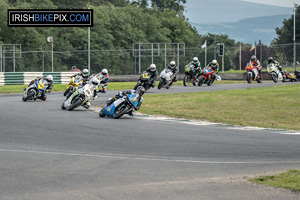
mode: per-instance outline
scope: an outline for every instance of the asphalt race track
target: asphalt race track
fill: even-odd
[[[117,91],[110,91],[105,94],[100,94],[97,100],[92,103],[93,109],[87,110],[82,107],[70,112],[61,109],[61,105],[64,99],[62,93],[53,93],[48,95],[48,101],[22,102],[22,94],[0,95],[0,200],[7,200],[114,200],[169,200],[180,199],[184,200],[215,199],[242,200],[262,199],[266,200],[287,199],[300,199],[300,194],[282,189],[278,189],[255,184],[248,182],[247,178],[256,176],[283,172],[288,169],[300,169],[300,134],[288,131],[239,127],[171,119],[140,115],[134,117],[126,116],[117,120],[110,118],[98,118],[99,106],[103,105],[106,99],[114,95]],[[167,90],[154,88],[149,90],[148,94],[205,91],[212,91],[256,87],[267,87],[283,84],[264,83],[262,84],[237,84],[194,87],[175,86]]]

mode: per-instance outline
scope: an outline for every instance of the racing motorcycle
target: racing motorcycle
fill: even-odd
[[[76,89],[77,88],[81,85],[82,85],[83,81],[76,77],[72,77],[64,93],[64,96],[69,96],[67,95],[71,92],[72,94]]]
[[[46,90],[48,86],[48,82],[46,80],[42,79],[40,79],[30,86],[25,89],[24,94],[22,98],[23,101],[31,100],[35,100],[40,97],[42,93],[46,92]]]
[[[191,64],[189,64],[185,66],[185,75],[183,81],[183,85],[186,86],[189,84],[189,81],[193,81],[193,85],[196,86],[198,79],[196,78],[198,78],[196,73],[194,69],[193,71],[193,67],[195,67]],[[200,74],[202,73],[200,69]]]
[[[203,70],[202,75],[201,74],[198,82],[198,86],[201,86],[203,84],[208,84],[206,85],[211,86],[215,80],[220,81],[221,79],[221,77],[219,76],[213,77],[214,70],[210,67],[208,66]]]
[[[133,114],[131,113],[139,109],[138,106],[140,104],[143,102],[143,98],[142,96],[139,100],[139,94],[137,94],[134,92],[132,90],[130,94],[125,94],[120,98],[113,102],[112,104],[108,105],[107,106],[100,110],[99,115],[100,117],[111,116],[116,119],[120,118],[121,117],[125,114]],[[107,103],[109,101],[108,99]]]
[[[171,87],[172,83],[172,77],[173,73],[171,69],[165,68],[160,74],[160,80],[158,85],[158,89],[160,89],[164,87],[164,88],[169,89]]]
[[[280,80],[283,80],[283,77],[280,71],[274,64],[275,63],[270,63],[267,67],[267,71],[271,77],[274,82],[277,83],[279,79]]]
[[[254,82],[255,80],[259,83],[262,83],[262,79],[263,80],[259,73],[257,68],[251,64],[249,62],[248,64],[245,69],[246,69],[247,72],[246,77],[248,83],[251,84],[253,80]]]
[[[79,89],[77,87],[74,93],[67,99],[64,102],[61,106],[61,107],[64,111],[66,109],[70,111],[71,111],[80,106],[84,106],[88,110],[90,106],[90,102],[93,98],[93,90],[92,88],[94,87],[92,83],[88,83],[90,84],[87,84],[83,87]]]
[[[150,81],[151,75],[148,74],[148,72],[143,72],[140,76],[140,77],[137,82],[137,83],[134,88],[135,91],[139,86],[142,86],[146,89],[144,90],[148,90],[150,87]]]
[[[281,82],[297,82],[300,81],[296,78],[295,74],[287,72],[288,71],[284,70],[283,75],[283,81]]]
[[[294,74],[295,76],[298,81],[300,81],[300,71],[296,70],[295,69]]]

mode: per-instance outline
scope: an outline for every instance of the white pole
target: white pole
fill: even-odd
[[[52,72],[54,72],[53,63],[53,39],[51,43],[52,45]]]
[[[296,32],[295,34],[296,30],[295,32],[296,26],[296,22],[295,24],[296,16],[296,11],[295,13],[296,9],[296,5],[294,1],[294,35],[293,39],[294,43],[294,56],[293,60],[294,70],[295,72],[296,66]]]
[[[207,39],[205,42],[206,45],[205,50],[205,66],[203,67],[206,67],[207,63]]]

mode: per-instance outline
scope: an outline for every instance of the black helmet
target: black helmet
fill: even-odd
[[[273,59],[272,57],[268,57],[268,61],[270,62],[274,60]]]
[[[146,91],[145,88],[143,86],[139,86],[136,90],[136,93],[140,95],[141,97],[145,92]]]

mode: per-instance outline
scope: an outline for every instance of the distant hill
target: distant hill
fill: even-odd
[[[240,0],[198,0],[187,0],[185,7],[186,11],[184,14],[192,25],[196,27],[199,33],[204,35],[209,32],[215,34],[224,34],[229,35],[229,37],[238,41],[249,43],[260,40],[265,44],[268,44],[277,36],[275,32],[275,27],[281,27],[284,19],[291,17],[293,9],[284,7],[274,6],[247,2]]]
[[[244,19],[237,22],[219,23],[204,24],[190,23],[198,29],[199,34],[204,35],[208,33],[219,34],[224,34],[228,35],[232,39],[236,39],[234,40],[252,44],[256,39],[256,41],[261,40],[263,44],[269,45],[273,39],[277,37],[275,30],[276,27],[281,27],[283,20],[289,18],[291,15],[275,15],[273,16],[262,17],[250,18]]]

